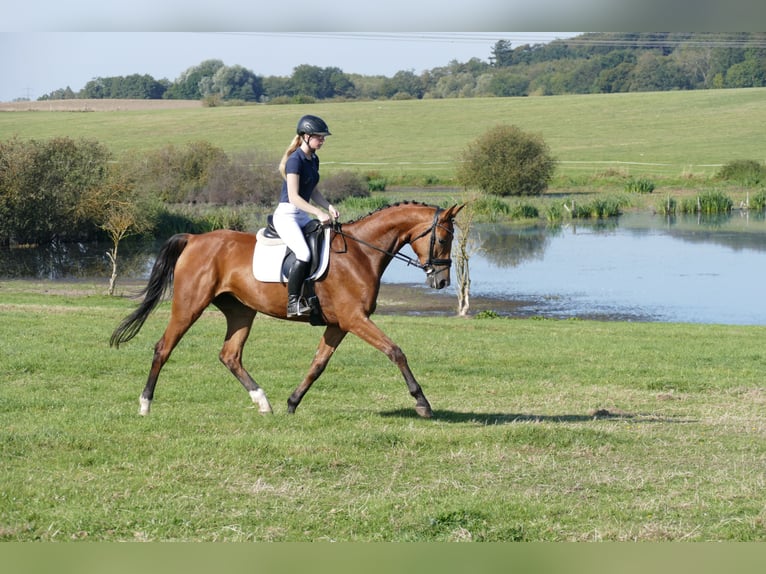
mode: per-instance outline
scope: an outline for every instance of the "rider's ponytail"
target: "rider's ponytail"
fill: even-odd
[[[283,179],[286,179],[286,173],[285,169],[287,161],[290,155],[297,149],[301,146],[302,141],[300,135],[296,135],[293,139],[291,143],[286,150],[280,162],[279,167],[280,174],[281,174]]]

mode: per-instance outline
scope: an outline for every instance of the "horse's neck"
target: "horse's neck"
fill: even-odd
[[[407,242],[416,226],[424,219],[415,214],[426,206],[392,206],[368,216],[354,224],[353,234],[359,238],[392,253],[397,253]]]

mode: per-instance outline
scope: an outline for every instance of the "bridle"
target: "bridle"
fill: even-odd
[[[436,242],[436,228],[442,229],[451,235],[454,233],[439,223],[439,216],[443,209],[439,207],[436,207],[433,221],[430,227],[408,242],[411,244],[431,233],[430,239],[428,259],[423,265],[418,260],[398,252],[394,253],[370,243],[348,234],[343,231],[339,222],[333,222],[333,229],[335,233],[385,254],[392,258],[406,263],[424,271],[428,277],[436,272],[435,266],[445,266],[450,269],[452,262],[450,258],[444,259],[434,257],[434,250]]]

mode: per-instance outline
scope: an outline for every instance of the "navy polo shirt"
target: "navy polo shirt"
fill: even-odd
[[[320,179],[319,172],[319,158],[315,153],[312,158],[308,158],[301,148],[297,148],[289,157],[285,166],[285,174],[299,174],[299,194],[304,200],[309,201],[314,190]],[[280,203],[289,203],[287,187],[287,181],[284,179],[280,199]]]

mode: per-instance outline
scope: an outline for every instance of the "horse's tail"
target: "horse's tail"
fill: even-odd
[[[173,281],[175,264],[189,241],[189,234],[175,234],[162,247],[154,263],[147,286],[138,294],[144,296],[143,300],[137,308],[120,323],[111,336],[110,341],[110,346],[119,347],[120,343],[127,342],[138,334],[146,319],[159,304],[170,287]]]

